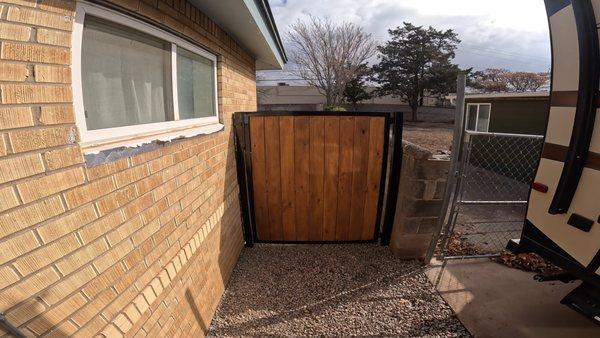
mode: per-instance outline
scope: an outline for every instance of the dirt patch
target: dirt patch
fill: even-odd
[[[445,123],[409,122],[404,122],[403,139],[409,142],[423,147],[431,151],[435,154],[445,153],[451,149],[453,138],[453,125]]]

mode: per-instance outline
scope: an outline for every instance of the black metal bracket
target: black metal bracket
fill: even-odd
[[[590,0],[571,1],[576,22],[579,45],[579,83],[577,103],[570,143],[559,182],[548,211],[551,214],[562,214],[567,213],[578,186],[586,161],[594,129],[594,125],[597,106],[598,90],[600,83],[600,56],[598,34],[593,7]]]

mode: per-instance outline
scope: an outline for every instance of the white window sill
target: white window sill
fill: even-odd
[[[155,141],[167,142],[180,138],[186,138],[218,132],[224,129],[224,125],[219,123],[212,123],[201,125],[195,125],[187,127],[147,133],[142,132],[122,137],[110,138],[104,139],[100,141],[85,142],[84,139],[80,144],[82,151],[85,155],[98,153],[103,150],[114,149],[124,147],[137,147]]]

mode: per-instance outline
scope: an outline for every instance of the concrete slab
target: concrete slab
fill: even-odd
[[[429,279],[471,333],[476,337],[600,337],[600,328],[582,316],[560,303],[561,298],[578,285],[577,283],[565,284],[560,282],[540,283],[533,280],[533,274],[501,265],[486,259],[467,259],[444,262],[435,262],[425,271]]]

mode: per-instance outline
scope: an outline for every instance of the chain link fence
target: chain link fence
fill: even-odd
[[[511,238],[518,238],[522,229],[530,186],[535,174],[540,153],[543,143],[543,136],[476,132],[466,131],[461,145],[458,168],[454,192],[449,204],[446,224],[443,229],[439,250],[445,259],[478,256],[493,256],[499,254]]]

